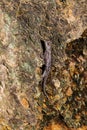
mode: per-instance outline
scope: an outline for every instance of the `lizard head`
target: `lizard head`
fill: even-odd
[[[51,49],[51,41],[45,41],[46,50],[47,48],[48,50]]]

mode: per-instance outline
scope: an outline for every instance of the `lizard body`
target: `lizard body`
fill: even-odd
[[[50,41],[46,41],[42,43],[44,43],[44,45],[43,58],[45,67],[42,75],[42,87],[44,95],[48,98],[48,96],[45,89],[47,80],[51,67],[51,42]]]

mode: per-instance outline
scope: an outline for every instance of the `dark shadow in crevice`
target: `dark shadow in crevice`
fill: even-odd
[[[42,40],[40,40],[42,49],[43,51],[43,55],[46,49],[45,42]]]
[[[41,45],[43,53],[42,57],[44,61],[44,54],[46,49],[45,42],[42,40],[40,40]],[[40,68],[41,68],[42,72],[42,75],[44,73],[46,66],[44,63]]]

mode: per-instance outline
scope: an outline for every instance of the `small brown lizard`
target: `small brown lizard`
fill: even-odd
[[[41,42],[43,49],[43,56],[44,64],[44,68],[42,76],[42,87],[44,95],[48,98],[48,96],[45,89],[46,85],[46,82],[51,68],[51,41],[44,41],[46,42],[42,41]]]

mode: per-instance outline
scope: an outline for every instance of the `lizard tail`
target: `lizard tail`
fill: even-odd
[[[42,85],[42,90],[47,99],[49,99],[48,96],[47,91],[46,93],[46,89],[45,80],[43,78]]]

